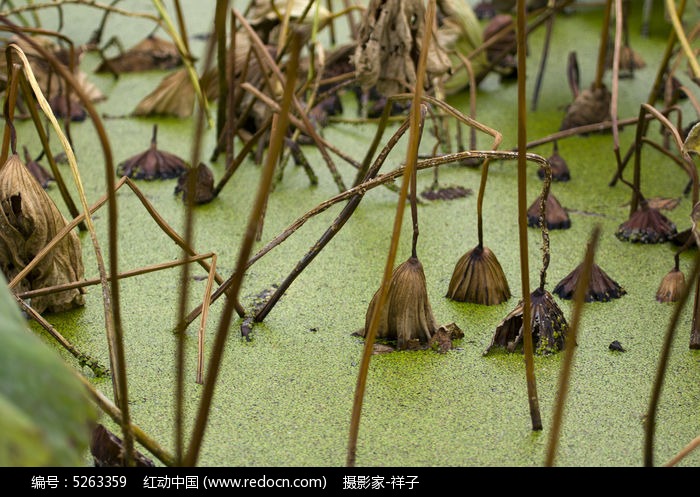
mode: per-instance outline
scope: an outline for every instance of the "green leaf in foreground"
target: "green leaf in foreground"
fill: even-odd
[[[29,331],[26,322],[8,291],[5,278],[0,274],[0,315],[2,323],[0,327],[0,466],[75,466],[84,465],[86,451],[89,445],[91,424],[96,420],[96,412],[83,387],[70,369],[55,352]]]

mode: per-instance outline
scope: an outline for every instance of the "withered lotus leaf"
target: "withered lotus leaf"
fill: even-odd
[[[426,280],[422,264],[417,258],[411,257],[395,269],[392,276],[385,305],[379,312],[381,313],[376,337],[391,340],[397,340],[397,349],[402,350],[407,349],[412,341],[427,343],[431,338],[437,327],[427,293]],[[359,333],[364,337],[369,329],[373,313],[379,299],[379,289],[374,295],[371,301],[366,314],[365,328]]]
[[[136,116],[168,115],[183,118],[189,117],[192,113],[194,108],[195,92],[189,75],[186,69],[180,69],[165,77],[155,89],[138,103],[132,114]]]
[[[134,46],[118,56],[105,60],[95,71],[99,73],[107,72],[124,73],[142,72],[152,70],[163,70],[172,69],[182,65],[182,60],[174,43],[151,34]]]
[[[157,125],[154,125],[152,139],[148,149],[120,163],[117,167],[116,171],[118,176],[127,176],[134,179],[154,180],[157,179],[169,179],[178,177],[184,173],[187,169],[187,163],[179,157],[171,153],[157,149]]]
[[[0,264],[5,277],[9,280],[13,279],[56,235],[67,224],[65,219],[52,200],[22,162],[17,154],[12,154],[0,171]],[[65,236],[41,261],[14,290],[23,291],[48,287],[82,280],[84,273],[81,244],[77,234],[73,231]],[[83,289],[72,289],[31,298],[31,305],[38,313],[64,311],[84,304]]]
[[[364,89],[375,86],[381,94],[388,97],[403,92],[409,91],[415,85],[417,55],[421,49],[424,26],[424,17],[425,7],[422,0],[371,0],[359,30],[356,51],[353,58],[358,81]],[[427,79],[447,73],[451,67],[448,57],[435,43],[430,43],[426,70],[430,75]]]

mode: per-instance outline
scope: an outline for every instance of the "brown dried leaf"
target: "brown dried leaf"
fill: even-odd
[[[12,154],[0,171],[0,265],[5,276],[11,281],[56,235],[67,224],[64,218],[52,200],[22,162],[18,155]],[[76,281],[83,279],[83,269],[81,244],[77,235],[73,230],[56,245],[14,290],[18,291],[43,288]],[[38,312],[58,312],[84,304],[83,289],[73,289],[47,295],[32,298],[31,305]]]
[[[135,116],[168,115],[184,118],[189,117],[193,112],[195,97],[195,92],[187,70],[183,68],[165,77],[154,91],[142,99],[132,113]]]
[[[357,47],[353,59],[355,66],[357,79],[361,86],[366,89],[376,86],[381,95],[388,96],[412,90],[416,79],[416,63],[421,49],[424,24],[425,7],[422,0],[371,0],[359,30]],[[451,65],[447,56],[435,43],[430,43],[426,69],[429,75],[427,79],[444,74],[450,69]]]
[[[109,72],[124,73],[140,72],[152,70],[164,70],[173,69],[183,64],[176,46],[172,42],[163,39],[151,34],[136,45],[120,55],[106,60],[96,69],[97,73]]]

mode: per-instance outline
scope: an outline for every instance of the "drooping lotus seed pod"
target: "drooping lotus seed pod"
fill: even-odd
[[[645,243],[649,244],[666,242],[671,239],[676,235],[677,231],[675,224],[671,221],[658,210],[650,207],[644,202],[638,210],[633,213],[628,220],[620,225],[616,233],[616,237],[621,240],[636,243]]]
[[[157,149],[157,125],[154,125],[152,137],[149,148],[145,151],[135,155],[119,164],[116,171],[118,176],[127,176],[134,179],[140,179],[149,180],[177,178],[187,170],[187,163],[179,157],[171,153]]]
[[[503,303],[510,298],[511,294],[508,283],[502,268],[494,253],[489,248],[477,246],[462,256],[455,266],[446,297],[461,302],[467,302],[485,305],[494,305]]]
[[[621,297],[626,294],[626,290],[623,288],[604,271],[598,265],[594,263],[591,268],[590,278],[584,300],[587,302],[599,301],[597,302],[606,302]],[[554,289],[553,292],[563,299],[569,300],[573,299],[577,285],[579,284],[583,269],[583,263],[578,266],[558,283]]]
[[[425,276],[422,264],[417,258],[411,257],[394,270],[384,308],[378,311],[381,313],[376,337],[391,340],[397,340],[397,349],[402,350],[407,349],[412,341],[427,343],[435,332],[437,326],[428,297]],[[361,336],[366,336],[376,306],[379,298],[379,291],[376,291],[370,303],[366,315],[365,328],[360,332]]]
[[[532,341],[534,352],[539,355],[547,355],[564,349],[568,328],[568,324],[562,311],[550,293],[538,287],[531,295],[531,325]],[[483,355],[487,354],[495,347],[503,347],[510,353],[522,347],[523,339],[523,301],[521,300],[516,308],[508,314],[497,327],[491,342]]]
[[[656,300],[663,303],[675,302],[679,299],[680,295],[685,287],[686,283],[684,273],[675,267],[663,277],[656,294]]]
[[[569,229],[571,225],[570,217],[556,197],[550,191],[546,200],[545,219],[547,229]],[[540,224],[540,204],[541,194],[529,207],[527,213],[528,226],[537,228]]]

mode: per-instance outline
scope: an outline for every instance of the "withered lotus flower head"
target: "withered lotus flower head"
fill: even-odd
[[[593,86],[580,92],[569,106],[559,130],[564,130],[581,126],[607,121],[611,119],[610,112],[611,94],[604,84],[599,87]]]
[[[98,73],[111,72],[118,73],[127,73],[140,72],[152,70],[164,70],[173,69],[183,64],[182,60],[175,44],[151,34],[134,46],[118,56],[104,60],[95,71]]]
[[[426,281],[423,266],[417,258],[411,257],[394,270],[390,284],[384,308],[377,312],[381,312],[376,337],[391,340],[397,340],[397,349],[404,350],[417,341],[425,344],[430,340],[437,327],[427,293]],[[359,334],[366,337],[379,296],[379,289],[374,295],[370,303],[366,314],[365,327]]]
[[[685,277],[682,271],[675,267],[671,271],[664,276],[658,288],[656,295],[656,300],[661,303],[676,302],[679,298],[686,285]]]
[[[666,242],[674,237],[677,233],[675,224],[672,222],[658,210],[647,206],[643,206],[630,216],[628,220],[620,225],[616,233],[616,237],[621,240],[636,243],[644,243],[649,244]]]
[[[459,302],[467,302],[485,305],[496,305],[507,301],[511,296],[508,283],[502,268],[494,253],[489,248],[478,246],[462,256],[457,263],[453,272],[446,297]]]
[[[12,154],[0,171],[0,265],[4,274],[8,281],[14,278],[56,235],[67,224],[64,218],[52,200],[22,162],[17,154]],[[80,239],[75,232],[71,231],[52,249],[14,290],[18,292],[49,287],[82,280],[84,272]],[[42,296],[32,297],[31,305],[38,313],[64,311],[84,304],[83,289],[71,289]]]
[[[552,295],[545,290],[539,288],[531,293],[531,330],[534,353],[541,355],[551,354],[564,349],[568,328],[568,324],[562,311],[556,303]],[[523,301],[521,300],[517,307],[511,311],[497,327],[493,337],[491,343],[485,351],[484,355],[488,354],[494,347],[504,347],[509,353],[522,348],[523,338]]]
[[[25,164],[27,168],[30,172],[44,189],[48,188],[50,181],[54,181],[53,176],[37,161],[32,159],[26,147],[23,147],[25,159]]]
[[[620,286],[617,282],[608,276],[598,265],[594,263],[591,269],[591,273],[590,278],[585,296],[585,302],[591,302],[595,301],[602,302],[606,302],[621,297],[626,294],[626,290]],[[563,299],[569,300],[573,298],[583,270],[583,264],[580,264],[570,273],[557,284],[553,292]]]
[[[179,157],[173,154],[163,151],[157,149],[157,125],[154,125],[150,147],[145,151],[138,154],[120,163],[117,167],[116,171],[118,176],[127,176],[133,179],[155,180],[156,179],[168,179],[178,177],[184,173],[187,169],[187,163]]]
[[[571,227],[571,222],[567,212],[553,194],[550,191],[546,198],[545,213],[546,227],[551,230],[554,229],[567,229]],[[541,194],[529,207],[527,212],[528,226],[533,227],[540,227],[540,204]]]
[[[425,6],[423,0],[370,0],[361,24],[359,30],[356,50],[353,57],[358,83],[365,89],[375,86],[380,93],[388,97],[408,91],[415,85],[416,73],[414,54],[421,51],[423,33],[424,29]],[[426,69],[427,73],[426,81],[447,73],[451,67],[448,55],[435,43],[430,43]]]
[[[198,167],[194,170],[188,168],[178,179],[174,194],[182,193],[182,200],[186,203],[188,198],[189,192],[188,186],[189,182],[189,175],[193,173],[196,174],[195,185],[195,191],[193,200],[195,204],[204,204],[210,202],[215,197],[214,188],[214,177],[210,168],[201,162]]]

